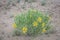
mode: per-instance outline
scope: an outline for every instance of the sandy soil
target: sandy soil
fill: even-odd
[[[30,8],[34,8],[46,13],[47,11],[49,15],[50,14],[52,17],[51,21],[52,19],[52,24],[54,28],[54,32],[46,35],[45,34],[43,35],[38,36],[33,39],[36,40],[60,40],[60,0],[46,0],[46,3],[43,7],[41,4],[41,0],[40,1],[38,0],[37,2],[27,3],[28,2],[24,3],[24,1],[19,2],[21,3],[13,2],[9,3],[11,4],[6,3],[9,1],[5,0],[0,0],[0,40],[34,40],[30,37],[26,36],[12,36],[12,33],[14,29],[12,26],[12,24],[14,21],[14,19],[13,19],[15,15],[27,10]]]

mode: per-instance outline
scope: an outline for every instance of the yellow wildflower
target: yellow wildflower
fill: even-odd
[[[43,27],[42,33],[45,33],[46,31],[45,27],[44,29]]]
[[[45,23],[42,23],[42,27],[46,26],[45,25]]]
[[[23,27],[22,30],[23,33],[26,33],[27,31],[27,27]]]
[[[17,27],[15,23],[12,24],[13,28],[16,28]]]
[[[33,23],[33,26],[36,26],[36,28],[38,24],[35,20]]]
[[[38,17],[37,21],[40,22],[42,22],[42,18],[40,17]]]

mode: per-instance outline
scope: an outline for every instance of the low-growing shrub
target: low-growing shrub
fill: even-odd
[[[41,34],[46,33],[51,29],[49,19],[50,21],[50,17],[49,16],[44,14],[40,11],[33,9],[32,9],[28,10],[28,11],[24,13],[25,12],[18,14],[20,15],[16,15],[15,19],[14,17],[14,22],[13,26],[16,30],[17,29],[18,32],[19,30],[18,35],[20,33],[22,35],[29,35],[29,36]]]

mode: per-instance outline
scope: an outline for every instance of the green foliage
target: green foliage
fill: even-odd
[[[31,10],[26,11],[28,12],[22,13],[16,16],[14,20],[15,24],[14,25],[15,27],[14,28],[19,30],[16,30],[20,32],[19,33],[23,35],[23,34],[26,35],[32,36],[35,35],[41,34],[45,33],[50,30],[51,26],[50,28],[50,21],[49,23],[50,17],[49,16],[44,14],[40,11],[33,9],[29,9]]]

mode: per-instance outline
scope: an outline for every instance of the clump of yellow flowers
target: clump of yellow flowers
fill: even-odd
[[[38,26],[38,22],[34,21],[33,24],[33,26],[37,27]]]
[[[40,17],[38,17],[37,21],[40,22],[42,22],[42,18]]]
[[[13,28],[19,29],[17,31],[21,32],[19,33],[21,34],[34,35],[38,35],[40,33],[41,34],[42,33],[46,33],[50,28],[49,19],[50,21],[49,17],[50,18],[49,16],[45,15],[42,14],[42,12],[34,9],[31,9],[29,10],[25,13],[20,13],[22,14],[18,15],[14,18],[14,22],[16,23],[13,24]]]
[[[46,31],[46,29],[44,27],[42,30],[42,33],[45,33]]]
[[[24,34],[28,31],[27,27],[23,27],[22,30],[22,31]]]

